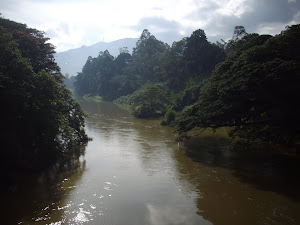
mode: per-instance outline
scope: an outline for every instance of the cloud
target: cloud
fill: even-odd
[[[174,41],[178,41],[184,37],[190,35],[195,29],[204,29],[209,41],[214,42],[218,41],[221,39],[228,39],[232,37],[233,30],[235,26],[240,25],[245,26],[247,32],[251,33],[256,32],[262,34],[268,33],[271,34],[277,34],[284,29],[286,25],[300,23],[300,12],[299,1],[277,0],[273,0],[270,4],[269,0],[214,0],[209,0],[203,1],[195,0],[189,3],[191,10],[186,10],[186,14],[177,15],[178,19],[174,18],[163,9],[165,8],[159,8],[163,13],[158,16],[147,17],[141,18],[137,24],[131,28],[140,32],[146,28],[159,39],[170,44]],[[166,17],[172,18],[167,20]]]
[[[84,38],[85,32],[81,29],[80,28],[68,23],[64,22],[53,22],[55,23],[50,23],[46,25],[47,29],[45,29],[46,36],[50,38],[51,39],[51,43],[55,46],[59,46],[59,49],[66,50],[64,49],[69,49],[75,46],[81,45]]]
[[[243,25],[249,33],[255,32],[275,34],[284,29],[286,25],[300,23],[300,0],[180,0],[148,1],[130,0],[124,1],[112,0],[108,1],[88,0],[40,0],[29,0],[25,1],[15,0],[2,0],[0,3],[1,12],[4,17],[20,22],[25,23],[29,26],[45,31],[59,52],[84,45],[90,45],[100,41],[112,41],[123,38],[130,37],[139,37],[143,29],[147,28],[149,31],[159,39],[170,44],[174,41],[177,41],[184,37],[190,36],[193,31],[197,29],[203,29],[208,37],[208,40],[213,42],[222,39],[227,39],[231,38],[233,30],[236,25]]]
[[[147,29],[158,39],[169,44],[171,44],[175,41],[177,41],[183,38],[184,37],[180,32],[182,29],[182,25],[175,21],[171,21],[166,19],[162,17],[158,17],[154,16],[155,17],[148,17],[140,19],[136,25],[129,27],[132,29],[141,33],[144,29]]]
[[[151,9],[156,10],[160,11],[163,10],[162,8],[158,7],[154,7]]]
[[[142,30],[145,28],[152,28],[156,30],[160,30],[167,31],[177,29],[177,31],[180,27],[180,24],[174,21],[170,21],[162,17],[148,17],[144,18],[141,18],[143,19],[139,20],[138,24],[134,26],[132,26],[133,29],[138,30]]]
[[[272,0],[272,3],[268,0],[252,0],[248,1],[242,0],[229,1],[221,0],[210,0],[198,3],[197,7],[190,14],[186,15],[186,19],[194,22],[200,24],[199,28],[205,31],[209,40],[214,42],[221,39],[227,39],[231,38],[233,30],[236,25],[240,25],[245,26],[246,30],[250,33],[254,32],[276,34],[285,28],[286,25],[300,23],[299,14],[300,9],[299,4],[299,0],[295,1],[281,0]]]
[[[277,23],[275,22],[287,23],[292,20],[295,14],[299,11],[292,2],[290,4],[288,1],[278,0],[272,0],[271,4],[270,1],[265,0],[261,0],[259,1],[252,1],[248,3],[248,7],[250,8],[242,19],[253,27],[262,23]]]
[[[46,32],[49,37],[54,37],[58,36],[62,34],[63,35],[71,35],[72,32],[71,29],[70,25],[64,22],[60,22],[59,24],[54,26],[55,27],[50,27]]]

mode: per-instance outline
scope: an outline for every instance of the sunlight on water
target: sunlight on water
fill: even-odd
[[[91,213],[83,210],[82,208],[79,208],[80,212],[76,213],[78,214],[71,220],[78,224],[85,223],[83,222],[87,222],[89,221],[88,216],[90,216]]]
[[[295,197],[295,189],[287,192],[274,188],[285,178],[273,165],[276,160],[267,163],[264,158],[256,158],[254,165],[246,156],[241,158],[229,151],[227,143],[218,140],[214,141],[204,140],[198,144],[181,144],[179,149],[171,128],[159,126],[159,121],[134,119],[130,114],[111,103],[102,103],[82,102],[84,108],[91,116],[85,120],[88,134],[94,140],[89,142],[84,155],[78,160],[65,167],[60,171],[56,168],[48,176],[43,176],[38,183],[29,188],[28,194],[16,197],[15,205],[33,203],[26,212],[25,207],[18,211],[12,211],[23,216],[18,220],[19,224],[50,225],[73,224],[139,225],[161,225],[168,224],[177,225],[181,224],[190,225],[240,225],[267,224],[274,225],[283,224],[298,225],[300,221],[298,210],[300,206],[299,202]]]

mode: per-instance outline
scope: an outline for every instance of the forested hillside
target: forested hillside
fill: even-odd
[[[114,56],[118,56],[120,48],[127,47],[128,51],[132,54],[132,50],[135,45],[137,38],[126,38],[118,40],[111,42],[99,42],[90,46],[82,46],[82,47],[69,50],[62,52],[56,53],[54,54],[55,60],[60,67],[63,75],[69,74],[71,76],[76,76],[78,72],[80,72],[88,57],[89,56],[96,57],[100,51],[108,50]]]
[[[139,117],[162,116],[169,108],[183,113],[177,121],[177,129],[184,137],[190,130],[207,128],[232,127],[231,135],[237,140],[249,143],[267,143],[293,145],[299,142],[300,136],[299,108],[297,104],[300,93],[300,61],[298,52],[300,45],[300,25],[293,25],[276,36],[247,33],[243,26],[235,26],[232,40],[213,43],[208,42],[204,31],[199,29],[193,32],[191,36],[174,43],[171,47],[158,40],[147,30],[143,31],[133,51],[132,55],[125,51],[115,58],[108,51],[102,52],[95,58],[89,57],[80,74],[76,77],[75,86],[75,92],[79,95],[100,95],[105,100],[116,100],[130,104],[134,114]]]
[[[0,18],[0,81],[1,125],[2,131],[0,136],[3,161],[1,166],[6,166],[22,168],[36,168],[44,167],[52,163],[54,160],[72,155],[78,146],[81,145],[87,141],[87,136],[84,130],[84,114],[80,106],[76,101],[72,99],[70,91],[65,88],[62,81],[63,77],[58,66],[54,60],[54,47],[49,43],[49,39],[45,37],[43,32],[28,27],[24,24],[17,23],[6,19]]]
[[[191,36],[173,44],[171,47],[155,38],[148,30],[144,30],[136,44],[136,49],[135,47],[131,56],[128,51],[124,50],[115,59],[108,51],[102,52],[95,58],[89,57],[80,74],[76,77],[75,88],[75,92],[79,95],[89,94],[102,96],[104,100],[114,100],[118,98],[132,93],[149,85],[157,85],[176,103],[173,107],[182,108],[186,105],[194,103],[197,99],[187,93],[196,92],[191,95],[197,95],[199,83],[205,78],[209,76],[217,63],[225,60],[225,53],[224,49],[207,41],[206,35],[203,30],[196,30]]]

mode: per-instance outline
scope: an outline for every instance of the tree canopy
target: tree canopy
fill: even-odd
[[[51,44],[47,43],[49,39],[44,37],[44,33],[34,29],[29,28],[25,25],[1,18],[0,19],[0,103],[3,107],[0,111],[2,120],[2,130],[1,134],[2,154],[6,162],[4,164],[14,165],[22,167],[43,167],[52,163],[55,159],[67,156],[73,153],[77,147],[87,141],[87,136],[84,130],[84,114],[79,105],[71,96],[71,92],[66,89],[62,82],[62,76],[53,56],[54,48]]]
[[[125,95],[131,94],[148,83],[160,83],[162,88],[168,95],[172,95],[172,92],[177,93],[184,90],[189,86],[189,82],[198,82],[210,75],[215,65],[225,59],[225,51],[216,45],[208,42],[204,30],[196,30],[189,38],[185,38],[178,42],[175,42],[171,47],[156,39],[146,28],[142,33],[131,56],[127,51],[121,51],[119,57],[113,58],[107,51],[101,54],[96,58],[89,57],[80,74],[76,77],[75,88],[76,93],[81,96],[87,94],[100,95],[106,100],[113,100]],[[184,107],[185,101],[181,101],[179,107]],[[109,60],[105,61],[106,56]]]
[[[171,105],[172,107],[172,103],[168,98],[163,90],[156,86],[150,85],[150,86],[138,91],[131,96],[130,101],[131,107],[135,116],[140,117],[151,117],[160,116],[164,115],[167,110]]]
[[[256,35],[239,47],[239,49],[229,54],[226,60],[217,66],[211,76],[206,81],[201,90],[198,101],[193,105],[185,109],[178,123],[178,130],[183,133],[198,127],[204,128],[208,127],[215,128],[226,126],[233,127],[232,135],[237,136],[251,142],[262,142],[286,144],[292,144],[300,140],[300,131],[299,108],[297,104],[300,93],[300,58],[298,52],[300,45],[299,37],[300,33],[300,25],[294,25],[289,27],[279,35],[272,37],[268,35]]]
[[[150,95],[152,88],[145,89],[149,84],[160,90],[171,103],[161,112],[171,109],[183,112],[178,121],[178,130],[182,135],[197,127],[204,128],[215,128],[227,126],[232,128],[231,136],[251,142],[262,142],[286,144],[292,144],[299,141],[299,124],[297,102],[299,94],[299,55],[297,51],[299,47],[299,25],[295,25],[288,28],[280,34],[275,36],[252,33],[247,33],[243,26],[238,26],[234,28],[232,39],[226,42],[214,44],[207,41],[205,32],[200,29],[194,31],[191,36],[174,43],[171,47],[158,40],[147,30],[143,31],[131,56],[128,52],[122,53],[115,59],[107,54],[107,63],[101,63],[104,59],[101,53],[98,58],[89,58],[82,72],[78,74],[75,84],[78,94],[96,94],[104,97],[108,100],[113,100],[121,96],[130,95],[127,99],[133,99],[137,101],[129,101],[136,116],[142,117],[156,114],[143,109],[147,104],[136,99],[147,99],[150,105],[160,98],[154,93]],[[91,72],[87,72],[86,68],[96,68]],[[85,88],[79,89],[82,84]]]

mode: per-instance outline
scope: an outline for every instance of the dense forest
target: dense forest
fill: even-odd
[[[120,49],[120,54],[115,58],[107,51],[99,53],[99,56],[95,58],[89,57],[81,72],[77,76],[74,84],[76,95],[100,95],[103,99],[129,104],[135,116],[144,117],[163,116],[166,112],[174,118],[174,111],[182,112],[176,121],[178,132],[185,137],[189,131],[196,129],[231,127],[230,135],[241,143],[265,143],[289,145],[299,144],[300,136],[300,125],[298,101],[300,94],[300,57],[298,51],[300,47],[300,25],[294,25],[289,27],[276,36],[247,33],[243,26],[236,26],[231,39],[226,42],[222,41],[215,44],[208,41],[205,32],[200,29],[193,32],[191,36],[174,43],[170,46],[158,40],[147,30],[143,31],[131,56],[126,49]]]
[[[184,110],[179,125],[179,130],[184,132],[192,129],[196,127],[200,127],[204,128],[208,127],[215,128],[227,126],[233,128],[230,133],[233,137],[237,137],[244,143],[269,143],[287,145],[299,144],[300,136],[300,121],[299,117],[300,109],[297,104],[300,94],[300,56],[298,52],[300,48],[300,25],[295,25],[288,28],[279,35],[273,37],[269,35],[255,35],[248,41],[245,33],[240,41],[246,41],[228,55],[225,61],[217,65],[211,76],[205,82],[200,92],[198,101]]]
[[[209,43],[203,30],[196,30],[191,36],[173,44],[171,47],[156,39],[148,30],[144,30],[131,55],[124,49],[120,49],[120,54],[115,58],[107,51],[99,53],[99,56],[95,58],[89,57],[81,72],[77,75],[75,83],[75,93],[81,96],[86,94],[93,95],[100,95],[105,100],[115,100],[122,96],[126,96],[135,92],[135,96],[142,91],[145,95],[149,94],[155,96],[159,93],[152,93],[159,88],[164,94],[158,94],[162,98],[168,98],[163,105],[167,108],[171,106],[164,105],[168,102],[178,110],[183,109],[185,105],[190,105],[196,101],[202,80],[210,75],[216,64],[225,60],[226,55],[224,49],[215,44]],[[150,112],[161,111],[155,107],[146,107],[149,111],[141,112],[139,116],[144,117],[152,116]],[[147,104],[149,97],[146,101],[139,102]],[[129,98],[134,101],[137,98]],[[153,86],[157,87],[156,90]]]
[[[29,169],[42,168],[48,166],[56,160],[68,157],[74,153],[79,146],[85,143],[88,139],[84,129],[84,114],[80,106],[72,97],[71,92],[67,89],[63,83],[63,77],[58,66],[54,60],[54,46],[48,42],[50,40],[40,31],[35,29],[29,28],[24,24],[17,23],[0,17],[0,83],[1,125],[2,131],[0,136],[3,162],[0,164],[7,168],[31,168]]]

